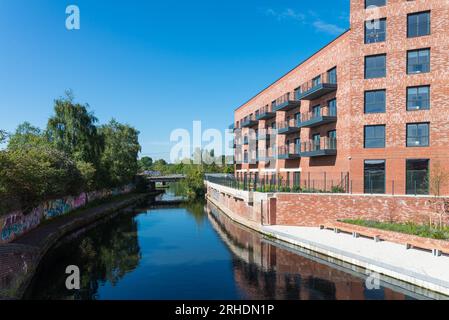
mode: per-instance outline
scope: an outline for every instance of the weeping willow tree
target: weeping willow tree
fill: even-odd
[[[98,120],[92,113],[88,111],[89,105],[83,105],[75,103],[72,92],[68,90],[65,97],[55,100],[54,111],[54,115],[48,120],[47,129],[47,134],[50,141],[60,150],[71,156],[77,161],[82,161],[93,164],[96,167],[99,163],[104,146],[101,135],[99,135],[96,124]]]

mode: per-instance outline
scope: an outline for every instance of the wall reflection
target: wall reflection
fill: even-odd
[[[259,234],[231,221],[228,217],[223,214],[212,204],[208,203],[205,208],[212,226],[220,236],[234,256],[233,265],[235,280],[243,295],[248,299],[307,300],[354,300],[377,299],[400,300],[409,299],[406,295],[391,290],[382,286],[379,290],[368,290],[365,285],[365,280],[352,274],[319,262],[311,257],[276,246],[266,240]]]

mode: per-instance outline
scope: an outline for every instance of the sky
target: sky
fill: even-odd
[[[67,89],[72,89],[77,102],[89,105],[102,125],[113,118],[139,129],[143,156],[169,160],[171,146],[170,137],[172,130],[180,128],[192,131],[193,121],[201,121],[202,130],[212,128],[224,131],[233,121],[233,111],[253,96],[335,38],[349,27],[349,0],[288,1],[284,0],[209,1],[201,0],[182,1],[120,0],[0,0],[0,129],[13,132],[19,123],[26,121],[43,129],[52,113],[54,100],[63,95]],[[80,7],[80,30],[66,30],[66,8],[69,4]]]

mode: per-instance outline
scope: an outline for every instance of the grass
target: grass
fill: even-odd
[[[361,226],[396,232],[428,238],[442,240],[449,240],[449,226],[446,226],[440,229],[426,225],[422,225],[414,223],[395,223],[383,222],[367,220],[341,220],[341,222]]]

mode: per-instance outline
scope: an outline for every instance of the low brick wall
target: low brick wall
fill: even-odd
[[[345,229],[348,228],[363,235],[365,233],[370,234],[374,232],[380,236],[381,240],[387,241],[400,244],[419,244],[420,248],[429,249],[429,250],[436,249],[443,251],[445,253],[449,253],[449,241],[426,238],[407,234],[373,228],[345,223],[343,222],[336,222],[332,223],[333,227]]]
[[[17,211],[1,216],[0,217],[0,244],[9,243],[39,226],[43,222],[69,213],[86,205],[90,202],[112,196],[129,193],[134,189],[134,186],[129,185],[121,188],[117,188],[112,190],[103,190],[86,193],[82,193],[78,196],[71,196],[60,199],[46,201],[39,206],[35,208],[29,213],[25,214],[21,211]]]
[[[394,196],[369,195],[324,194],[286,194],[278,193],[276,196],[276,224],[281,225],[306,226],[311,226],[315,227],[328,221],[333,221],[347,219],[361,219],[391,222],[405,222],[428,223],[431,217],[435,222],[437,218],[433,209],[429,204],[433,197]],[[449,222],[447,218],[445,222]]]

